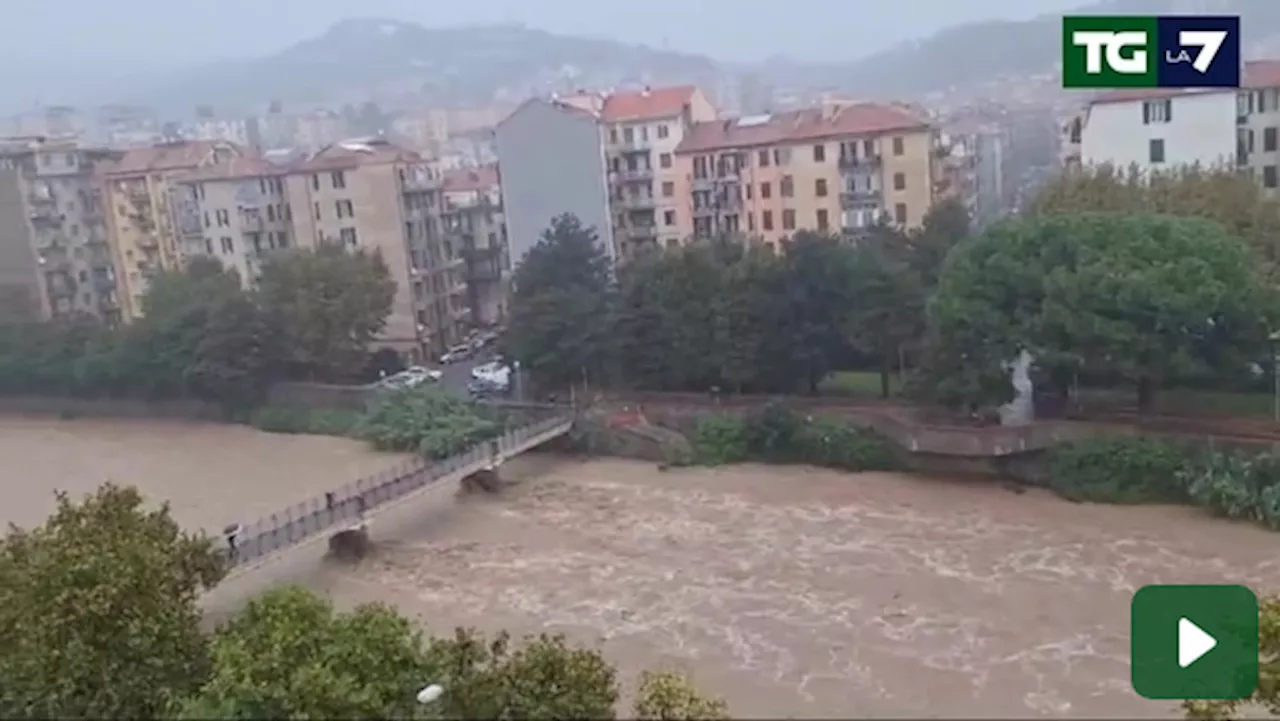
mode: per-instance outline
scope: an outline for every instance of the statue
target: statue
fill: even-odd
[[[1011,382],[1015,392],[1013,400],[999,408],[1001,426],[1017,426],[1027,424],[1034,420],[1034,403],[1033,399],[1034,385],[1030,376],[1030,369],[1034,360],[1031,354],[1024,348],[1015,361],[1005,364],[1011,375]]]

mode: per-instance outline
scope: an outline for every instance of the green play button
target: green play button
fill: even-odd
[[[1134,596],[1131,607],[1131,681],[1136,692],[1145,697],[1156,699],[1236,699],[1250,696],[1258,684],[1258,602],[1254,593],[1246,587],[1233,585],[1152,585],[1141,588]]]

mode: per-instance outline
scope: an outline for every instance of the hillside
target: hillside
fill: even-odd
[[[909,96],[955,88],[1004,77],[1025,76],[1053,71],[1061,56],[1061,15],[1052,15],[1021,22],[995,21],[954,26],[921,41],[904,44],[850,63],[820,67],[776,66],[764,70],[773,82],[788,85],[819,80],[820,84],[870,96]],[[1280,34],[1280,3],[1275,0],[1108,0],[1080,8],[1074,14],[1216,14],[1241,16],[1246,55],[1280,52],[1274,41]]]
[[[559,35],[514,25],[430,29],[414,24],[387,20],[365,19],[340,22],[320,36],[296,44],[274,55],[250,61],[218,64],[187,74],[149,94],[152,103],[189,112],[195,104],[210,104],[218,108],[253,108],[276,98],[287,103],[363,101],[372,95],[421,93],[444,104],[482,103],[496,98],[521,99],[533,92],[573,90],[572,85],[597,86],[625,83],[709,82],[715,75],[715,62],[704,56],[664,51],[607,40]]]

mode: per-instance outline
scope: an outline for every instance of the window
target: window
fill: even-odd
[[[664,169],[671,168],[672,164],[672,159],[671,154],[667,153],[663,153],[659,155],[659,163],[660,167]]]
[[[224,254],[230,254],[234,252],[234,243],[231,237],[224,236],[220,238],[221,249]]]
[[[745,199],[750,200],[753,198],[753,185],[749,183],[743,186],[745,195]]]
[[[816,222],[817,230],[821,232],[825,232],[829,230],[829,220],[828,211],[825,209],[818,209],[816,212]]]
[[[216,219],[218,227],[226,227],[230,226],[229,210],[224,209],[216,210]]]
[[[896,172],[893,177],[894,189],[900,191],[905,190],[906,186],[905,174],[901,172]]]
[[[769,182],[764,182],[760,184],[760,199],[767,199],[771,197],[771,186]]]
[[[669,127],[665,124],[659,124],[656,129],[657,138],[662,139],[668,138],[669,134]]]
[[[623,138],[624,142],[628,143],[632,143],[634,140],[634,130],[631,128],[625,128],[623,132]]]
[[[320,188],[320,180],[318,174],[312,174],[312,189],[318,191]]]
[[[827,197],[828,193],[827,183],[826,179],[820,178],[815,180],[815,197]]]
[[[782,224],[783,230],[794,230],[796,225],[796,218],[795,211],[791,209],[784,209],[782,212]]]
[[[825,144],[818,144],[813,146],[813,161],[819,163],[825,162]]]
[[[209,214],[206,210],[203,214],[204,225],[205,229],[211,227],[211,223]]]
[[[615,145],[618,144],[618,133],[616,128],[610,128],[610,143]]]
[[[866,158],[873,158],[875,155],[875,148],[874,141],[870,140],[863,141],[863,156]]]
[[[273,222],[276,220],[275,207],[272,205],[267,205],[267,219],[269,222]]]
[[[1165,162],[1165,147],[1163,139],[1151,139],[1149,142],[1149,159],[1151,163],[1161,163]]]
[[[358,244],[357,232],[355,228],[342,228],[340,231],[340,239],[343,244],[354,247]]]
[[[1264,133],[1263,148],[1264,152],[1273,152],[1277,150],[1277,128],[1273,127],[1264,128]]]
[[[640,137],[642,141],[648,141],[648,126],[640,126]]]
[[[1266,188],[1276,188],[1278,184],[1277,181],[1277,166],[1273,165],[1263,166],[1263,186]]]
[[[674,182],[670,181],[663,181],[661,188],[662,197],[669,198],[674,196]]]
[[[1143,124],[1169,123],[1172,117],[1172,100],[1167,98],[1160,100],[1154,100],[1144,101],[1142,109],[1143,115]]]
[[[769,151],[765,150],[758,151],[758,166],[762,168],[770,166],[770,158]]]
[[[773,220],[772,211],[766,210],[761,213],[761,226],[763,231],[773,231]]]
[[[895,137],[893,140],[893,155],[900,156],[904,154],[904,142],[902,137]]]
[[[213,242],[211,238],[205,238],[205,244],[206,254],[211,255],[214,253],[213,247]]]
[[[755,231],[755,214],[750,212],[747,215],[747,225],[748,231],[753,232]]]
[[[778,166],[784,166],[789,164],[791,156],[791,148],[778,148],[773,151],[773,156],[774,164]]]
[[[672,210],[668,210],[664,212],[664,225],[668,226],[668,227],[676,225],[676,211]]]
[[[787,175],[780,180],[780,197],[794,197],[794,185],[793,176]]]
[[[314,205],[314,215],[315,219],[320,220],[322,217],[321,208],[319,202],[315,202]]]
[[[897,203],[895,206],[895,221],[900,225],[906,225],[907,221],[907,205],[904,203]]]
[[[347,199],[342,199],[335,202],[336,217],[340,219],[352,217],[354,216],[354,208],[351,200]]]

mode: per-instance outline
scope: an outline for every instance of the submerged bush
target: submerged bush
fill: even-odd
[[[704,465],[720,465],[752,461],[771,463],[808,464],[852,471],[887,470],[897,467],[897,458],[889,441],[873,431],[858,428],[838,419],[819,417],[801,416],[786,406],[772,404],[744,419],[724,415],[710,416],[699,421],[691,443],[694,462]]]
[[[260,430],[274,433],[346,436],[352,433],[359,421],[359,415],[355,412],[330,409],[320,410],[309,410],[284,406],[275,406],[269,405],[258,408],[249,418],[249,424]]]
[[[1186,485],[1179,475],[1189,465],[1194,464],[1196,454],[1186,446],[1155,438],[1138,436],[1115,436],[1090,439],[1053,448],[1049,451],[1048,476],[1049,488],[1070,500],[1124,503],[1186,502]]]
[[[419,387],[384,394],[377,399],[355,428],[355,435],[370,442],[380,450],[416,452],[429,458],[441,459],[463,451],[476,444],[502,434],[502,424],[474,403],[453,397],[434,387],[424,385]]]

